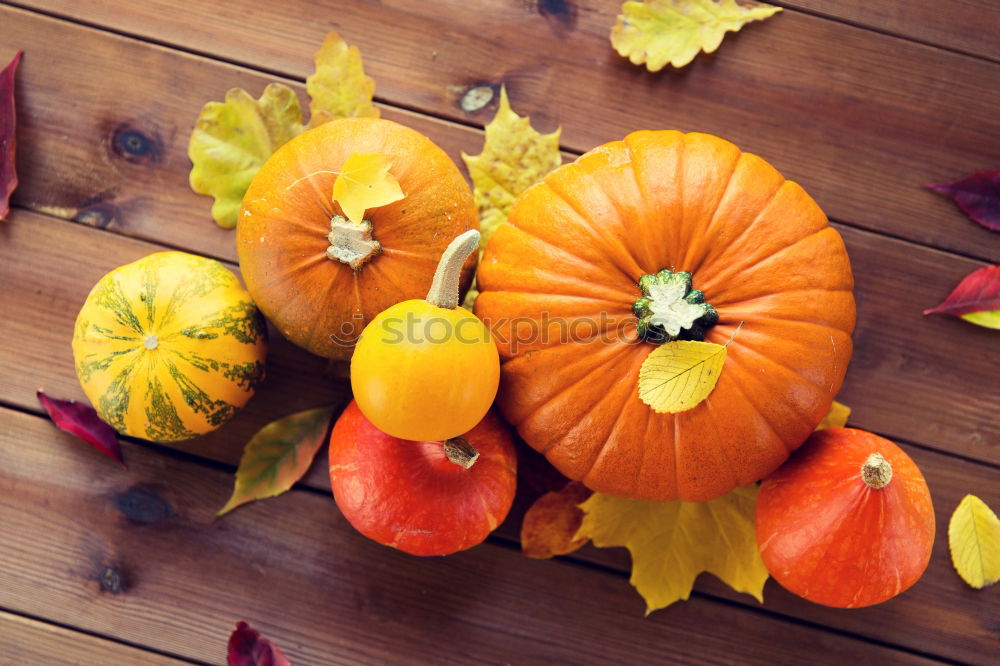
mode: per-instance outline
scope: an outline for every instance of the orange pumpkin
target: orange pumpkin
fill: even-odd
[[[479,223],[470,188],[450,158],[436,145],[416,131],[384,119],[352,118],[329,122],[295,137],[274,153],[256,175],[245,196],[237,227],[237,247],[241,271],[252,298],[268,319],[292,342],[320,356],[348,360],[359,333],[376,314],[398,302],[423,296],[429,288],[440,255],[451,239]],[[343,163],[354,153],[381,153],[391,160],[390,173],[397,179],[405,196],[397,202],[367,211],[364,225],[348,224],[339,205],[332,201],[333,184]],[[475,259],[469,259],[462,273],[463,289],[470,283]]]
[[[770,474],[802,443],[826,413],[841,384],[851,354],[855,312],[850,265],[842,239],[810,196],[762,159],[712,135],[643,130],[594,149],[524,192],[490,241],[479,269],[476,314],[492,326],[503,363],[499,407],[523,438],[567,476],[603,493],[639,499],[705,501]],[[711,396],[690,410],[675,414],[654,413],[637,395],[638,370],[656,344],[677,338],[730,344],[722,373]]]
[[[905,591],[921,577],[930,559],[935,533],[935,518],[930,493],[921,472],[905,452],[890,441],[862,430],[846,429],[824,429],[815,433],[791,460],[763,482],[756,504],[756,535],[764,563],[773,577],[786,589],[815,603],[841,608],[858,608],[880,603]]]

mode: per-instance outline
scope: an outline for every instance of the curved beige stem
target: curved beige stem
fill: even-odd
[[[467,259],[478,247],[480,239],[480,232],[474,229],[465,232],[452,240],[442,255],[432,281],[426,300],[433,305],[447,309],[453,309],[458,306],[459,288],[462,267]]]

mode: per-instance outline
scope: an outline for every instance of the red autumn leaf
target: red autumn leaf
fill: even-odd
[[[990,328],[1000,329],[1000,264],[976,270],[964,278],[943,303],[933,308],[925,310],[923,314],[942,313],[957,316],[978,325]]]
[[[75,401],[57,399],[47,396],[42,390],[37,390],[37,398],[57,427],[89,443],[96,449],[117,461],[127,469],[116,433],[113,428],[100,419],[92,407]]]
[[[15,118],[14,95],[14,74],[23,52],[18,51],[10,63],[0,73],[0,220],[5,219],[9,211],[9,198],[17,184],[17,178],[15,170]]]
[[[950,183],[930,184],[925,187],[950,197],[972,219],[984,227],[996,231],[1000,231],[1000,170],[984,170]]]
[[[577,539],[576,535],[582,523],[584,514],[578,505],[588,499],[592,492],[579,482],[574,481],[565,485],[561,490],[549,492],[539,497],[526,513],[522,522],[521,537],[522,552],[525,556],[540,559],[550,558],[556,555],[565,555],[578,549],[586,543],[587,538]]]
[[[291,666],[291,662],[286,658],[275,644],[250,627],[246,622],[240,621],[231,635],[228,643],[227,666]]]

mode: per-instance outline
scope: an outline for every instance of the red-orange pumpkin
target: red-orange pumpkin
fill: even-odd
[[[480,293],[475,313],[493,326],[503,362],[499,405],[523,438],[567,476],[603,493],[649,500],[707,500],[770,474],[803,442],[825,414],[841,384],[851,354],[855,312],[852,274],[842,239],[813,200],[796,184],[786,180],[767,162],[711,135],[645,130],[597,148],[553,172],[521,196],[488,245],[478,273]],[[675,336],[646,322],[651,311],[670,311],[672,303],[649,303],[650,292],[639,287],[660,281],[663,269],[676,272],[669,280],[693,278],[684,300],[703,309],[703,316],[679,329],[679,337],[725,344],[742,327],[729,346],[726,362],[714,392],[695,408],[674,415],[654,413],[637,395],[638,369],[657,343]],[[642,316],[640,336],[633,309]]]
[[[274,153],[257,173],[244,198],[237,229],[237,247],[241,271],[252,298],[263,313],[291,341],[318,355],[347,360],[361,331],[376,314],[397,302],[425,296],[442,252],[454,237],[479,225],[471,191],[455,164],[440,148],[418,132],[386,119],[352,118],[330,122],[297,136]],[[398,181],[405,196],[401,201],[367,211],[364,219],[371,224],[370,232],[334,219],[343,212],[332,200],[333,185],[342,164],[354,153],[382,153],[391,160],[390,172]],[[469,286],[474,264],[474,257],[464,266],[462,288]]]
[[[511,506],[516,488],[516,458],[512,431],[493,410],[463,437],[447,441],[412,441],[395,438],[380,431],[363,415],[356,402],[352,401],[337,422],[331,434],[329,455],[331,487],[338,506],[345,517],[358,531],[379,543],[416,555],[443,555],[467,549],[480,543],[504,520]]]
[[[927,566],[934,542],[935,520],[930,494],[923,476],[911,459],[891,441],[861,430],[843,428],[819,430],[786,464],[763,482],[756,504],[756,536],[764,563],[773,577],[786,589],[815,603],[842,608],[857,608],[880,603],[903,592],[920,578]]]

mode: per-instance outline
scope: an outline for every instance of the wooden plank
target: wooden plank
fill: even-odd
[[[36,620],[0,611],[0,664],[13,665],[77,666],[97,664],[112,664],[116,666],[179,666],[193,662],[177,659],[67,629]]]
[[[564,562],[535,562],[490,544],[448,558],[416,558],[378,545],[353,532],[327,496],[302,490],[242,509],[220,521],[212,513],[229,492],[230,475],[126,443],[130,472],[116,470],[39,417],[5,410],[0,413],[0,478],[5,487],[17,489],[0,501],[0,523],[11,527],[0,556],[5,583],[0,589],[0,605],[189,658],[218,663],[233,623],[243,618],[277,642],[293,663],[561,663],[656,663],[665,659],[706,663],[844,663],[876,660],[888,663],[931,663],[926,658],[707,599],[695,599],[644,619],[641,604],[622,576]]]
[[[221,99],[230,87],[244,87],[257,96],[274,77],[114,36],[6,7],[0,7],[0,56],[19,47],[31,55],[31,64],[18,68],[18,168],[20,183],[14,197],[14,204],[95,226],[234,261],[236,257],[234,234],[215,225],[210,216],[211,198],[192,193],[187,181],[191,165],[186,154],[189,134],[204,102]],[[384,108],[384,117],[407,124],[431,137],[459,162],[461,148],[478,153],[482,132],[405,111]],[[123,135],[139,141],[138,154],[131,154],[124,148]],[[304,86],[288,81],[300,92]]]
[[[716,54],[700,57],[684,71],[651,74],[614,54],[607,40],[619,3],[556,3],[565,13],[543,15],[536,4],[512,0],[470,4],[462,0],[370,2],[349,0],[324,8],[309,0],[237,6],[228,0],[76,3],[65,0],[30,0],[32,6],[147,38],[301,79],[310,72],[312,54],[328,30],[335,29],[361,48],[381,100],[462,122],[482,124],[492,116],[494,105],[466,114],[459,101],[472,86],[507,84],[515,108],[545,130],[563,125],[563,145],[581,152],[638,128],[669,128],[705,131],[722,136],[774,163],[786,176],[801,183],[833,219],[998,262],[1000,249],[989,232],[969,222],[950,202],[919,187],[997,165],[1000,138],[1000,65],[792,11],[730,37]],[[201,105],[236,84],[258,91],[268,79],[145,46],[6,10],[2,20],[11,26],[0,39],[5,49],[26,48],[23,80],[46,80],[45,87],[79,102],[72,107],[39,98],[28,103],[39,118],[26,130],[35,142],[42,127],[86,127],[79,114],[100,118],[80,147],[89,156],[118,124],[131,123],[159,138],[181,184],[187,134]],[[132,169],[117,191],[96,175],[89,181],[48,166],[68,184],[57,191],[42,185],[21,202],[61,198],[71,210],[97,196],[116,199],[121,216],[130,205],[153,206],[133,188],[147,167]],[[31,53],[37,50],[58,67],[31,67]],[[477,153],[480,143],[470,135],[463,149]],[[108,68],[114,62],[114,79],[93,75]],[[187,196],[179,186],[168,195],[175,202]],[[198,213],[205,216],[209,204],[200,201]],[[71,124],[54,121],[73,115]],[[984,40],[994,38],[984,25]]]
[[[819,15],[846,21],[885,32],[1000,62],[1000,4],[993,0],[953,0],[943,3],[938,0],[909,0],[905,3],[888,1],[875,3],[870,0],[784,0],[781,4],[791,8],[808,10]]]
[[[108,269],[157,249],[146,243],[17,210],[0,236],[0,311],[12,314],[0,319],[0,338],[19,342],[0,348],[0,375],[8,379],[0,385],[0,401],[39,412],[33,391],[41,384],[57,395],[83,398],[73,371],[69,341],[76,312],[93,282]],[[989,502],[996,492],[996,469],[910,447],[909,451],[925,471],[937,504],[939,525],[938,549],[929,576],[903,598],[869,611],[840,613],[802,602],[772,585],[767,590],[767,609],[934,654],[939,643],[963,660],[974,662],[995,639],[992,628],[999,620],[988,596],[971,593],[950,571],[944,538],[947,517],[965,491],[979,494]],[[895,334],[872,327],[862,340],[863,348],[876,347],[871,356],[885,361],[851,366],[849,378],[860,372],[863,379],[849,381],[844,398],[857,409],[851,425],[871,427],[865,418],[880,426],[887,412],[899,411],[897,427],[907,425],[916,431],[931,430],[939,419],[938,434],[969,444],[957,428],[970,428],[966,435],[980,433],[984,444],[997,441],[993,434],[996,399],[988,390],[979,405],[962,385],[995,386],[996,379],[989,374],[997,361],[986,351],[964,364],[959,353],[950,368],[946,358],[929,357],[929,366],[948,370],[946,385],[929,397],[909,383],[927,381],[928,369],[918,364],[915,376],[899,360],[897,346],[911,344],[926,323],[906,320]],[[238,461],[243,444],[254,430],[273,418],[322,402],[316,394],[347,389],[322,377],[322,365],[288,344],[277,340],[268,363],[270,378],[246,410],[215,434],[169,446],[232,465]],[[906,252],[904,243],[853,230],[847,234],[852,256],[864,258],[865,265],[878,266],[898,257],[872,279],[882,287],[861,294],[863,331],[871,317],[898,316],[900,292],[928,290],[935,270],[965,270],[965,260],[924,248]],[[945,346],[942,356],[963,347],[991,350],[981,336],[989,333],[962,323],[942,320],[933,335]],[[587,550],[581,557],[626,571],[629,563],[620,550]],[[323,451],[304,483],[321,490],[329,489]],[[698,587],[741,603],[755,604],[706,578]],[[516,512],[498,534],[510,541],[517,541],[520,514]],[[37,259],[50,249],[59,271],[51,271]],[[972,450],[989,457],[997,452],[991,444]],[[948,415],[946,410],[963,410],[961,419]],[[26,372],[23,358],[32,358],[31,370]],[[898,270],[897,263],[911,267],[914,273]],[[867,395],[869,384],[880,388]]]
[[[993,369],[1000,365],[1000,352],[989,331],[948,317],[922,317],[921,308],[944,297],[962,276],[982,265],[977,262],[861,231],[842,228],[854,266],[860,319],[855,335],[856,351],[840,398],[856,409],[852,421],[860,427],[996,464],[1000,463],[1000,426],[995,417],[1000,407],[1000,381]],[[0,307],[13,315],[0,319],[0,335],[20,345],[0,348],[0,372],[9,379],[0,386],[0,399],[37,410],[34,392],[40,384],[57,396],[81,396],[75,377],[69,343],[76,314],[93,284],[109,270],[161,248],[156,246],[18,210],[0,232],[0,272],[5,289],[0,292]],[[219,433],[181,445],[218,460],[236,460],[240,441],[270,420],[299,409],[346,400],[347,387],[323,376],[324,364],[273,333],[266,383],[249,407]],[[23,372],[24,352],[39,360],[32,374]]]

